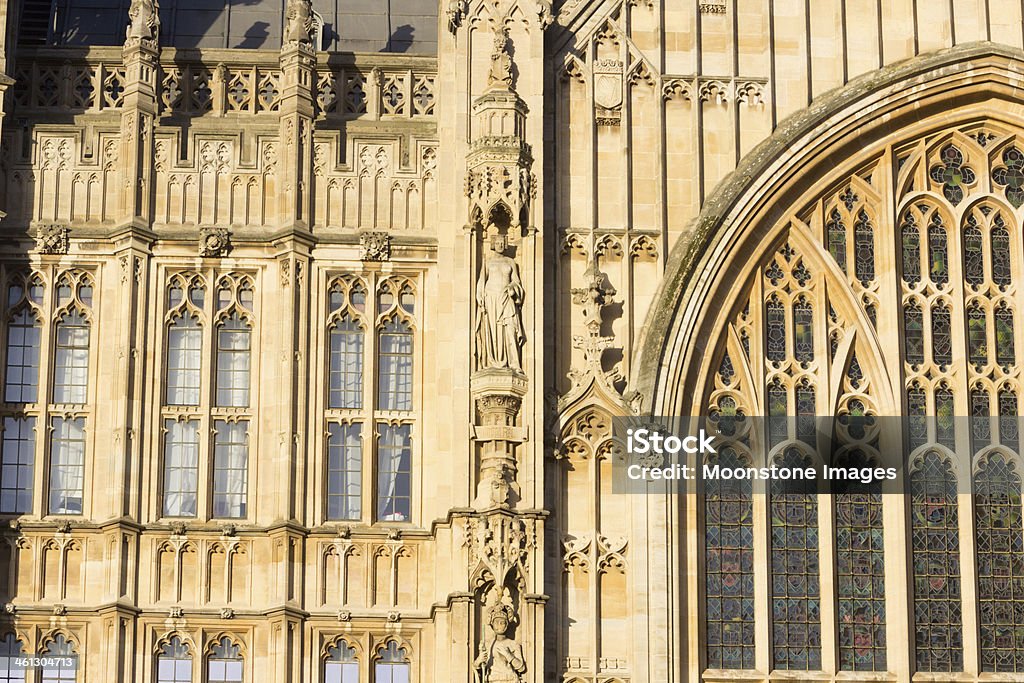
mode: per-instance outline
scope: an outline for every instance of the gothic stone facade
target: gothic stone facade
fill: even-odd
[[[0,679],[15,653],[79,654],[79,671],[30,671],[27,680],[396,682],[937,681],[1024,680],[1024,568],[1018,416],[1022,387],[1024,139],[1022,6],[1009,0],[813,0],[446,0],[439,5],[437,55],[321,52],[316,17],[304,0],[286,2],[279,50],[161,49],[159,14],[152,0],[132,1],[124,46],[18,47],[18,4],[5,0],[4,115],[0,161],[2,352],[0,515]],[[992,420],[971,434],[941,421],[906,435],[916,446],[905,496],[832,497],[755,495],[742,487],[696,494],[626,495],[612,493],[613,415],[971,415]],[[809,459],[798,433],[768,443],[741,442],[720,457],[741,464]]]

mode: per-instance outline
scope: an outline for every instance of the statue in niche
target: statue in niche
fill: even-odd
[[[479,653],[474,663],[477,683],[521,683],[527,668],[522,646],[516,641],[508,637],[509,630],[516,624],[516,614],[507,591],[501,603],[492,606],[488,611],[488,623],[493,634],[493,638],[489,645],[484,638],[480,644]]]
[[[507,368],[522,371],[520,349],[525,339],[524,331],[520,318],[520,311],[525,293],[516,262],[504,253],[507,247],[507,236],[500,234],[491,236],[490,243],[491,253],[482,266],[477,283],[476,352],[478,369]]]
[[[130,23],[127,30],[127,37],[152,40],[157,38],[159,25],[158,10],[156,0],[132,0],[129,9],[129,15]]]
[[[494,86],[502,84],[510,89],[513,81],[512,68],[512,60],[509,50],[509,42],[508,29],[504,28],[495,34],[489,76],[490,85]]]
[[[284,39],[286,43],[292,42],[311,43],[311,34],[314,27],[314,19],[310,0],[288,0],[286,7]]]

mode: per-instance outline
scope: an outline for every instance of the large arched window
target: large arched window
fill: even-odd
[[[378,649],[376,660],[374,664],[374,683],[409,683],[411,673],[409,659],[406,649],[393,640],[389,640],[385,646]]]
[[[163,645],[157,659],[157,683],[192,683],[192,657],[188,647],[176,635]]]
[[[229,637],[225,636],[210,647],[210,653],[207,659],[207,676],[206,683],[243,683],[243,669],[244,661],[240,654],[240,646],[233,643]]]
[[[359,683],[359,666],[355,649],[347,644],[344,640],[339,640],[328,649],[327,657],[324,661],[324,683]]]
[[[43,651],[44,658],[46,663],[42,668],[40,673],[41,679],[44,683],[75,683],[78,678],[79,663],[74,644],[59,633],[51,640],[47,644]]]

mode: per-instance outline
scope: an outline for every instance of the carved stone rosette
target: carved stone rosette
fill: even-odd
[[[64,254],[68,253],[69,247],[69,229],[66,225],[58,224],[44,224],[38,226],[36,232],[37,249],[40,254]]]
[[[391,238],[390,234],[380,231],[369,231],[360,234],[361,256],[361,260],[366,261],[388,261],[391,257]]]
[[[231,247],[229,231],[225,228],[202,228],[200,231],[199,252],[202,257],[222,257],[227,255],[230,251]]]

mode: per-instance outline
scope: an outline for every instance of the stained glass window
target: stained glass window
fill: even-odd
[[[964,158],[962,152],[953,145],[946,145],[941,152],[941,163],[932,167],[930,174],[933,181],[942,185],[944,195],[954,206],[964,199],[964,186],[974,184],[975,175],[972,169],[964,164]]]
[[[991,430],[990,401],[988,391],[983,387],[977,386],[969,392],[972,452],[976,453],[991,443]]]
[[[780,482],[773,482],[769,502],[771,521],[771,553],[772,659],[774,668],[784,670],[821,670],[821,625],[819,571],[818,508],[815,493],[781,488]],[[789,449],[779,465],[792,468],[811,466],[810,459],[795,449]]]
[[[914,366],[921,365],[924,361],[924,330],[923,313],[920,307],[913,301],[904,306],[903,320],[904,324],[904,342],[906,362]]]
[[[809,363],[813,361],[814,355],[813,330],[813,308],[806,298],[802,297],[794,304],[793,311],[794,322],[793,355],[797,361],[803,363]]]
[[[996,362],[1005,368],[1015,363],[1014,312],[1002,301],[994,311],[996,358]]]
[[[903,281],[912,287],[920,281],[921,275],[920,244],[920,234],[912,214],[907,213],[901,231],[902,260],[901,267]]]
[[[1001,217],[997,216],[993,221],[995,225],[990,234],[992,261],[992,281],[1001,288],[1009,286],[1011,282],[1010,243],[1009,233],[1005,227]]]
[[[768,301],[766,305],[766,354],[769,361],[780,362],[786,359],[785,311],[782,302],[773,295]]]
[[[986,672],[1024,672],[1024,612],[1021,608],[1021,587],[1024,582],[1024,536],[1021,513],[1021,479],[1014,463],[1000,452],[992,452],[986,461],[981,462],[975,475],[975,522],[977,541],[977,564],[982,670]]]
[[[754,650],[754,580],[752,498],[750,481],[716,479],[708,482],[705,490],[706,612],[705,618],[707,666],[713,669],[753,669],[755,665]],[[709,455],[706,464],[731,468],[749,466],[731,447],[723,447],[718,455]]]
[[[816,447],[816,430],[815,417],[816,411],[815,390],[808,380],[804,378],[796,388],[797,438],[812,447]]]
[[[948,283],[948,246],[946,232],[939,213],[935,212],[932,216],[931,222],[928,228],[929,258],[929,276],[933,283],[940,286]]]
[[[999,419],[999,443],[1013,451],[1017,451],[1019,444],[1019,435],[1020,417],[1018,411],[1017,394],[1010,388],[1004,388],[999,391],[998,397]]]
[[[829,220],[826,227],[827,235],[828,250],[842,271],[846,272],[847,265],[846,252],[846,228],[843,222],[842,217],[838,209],[833,209],[829,216]]]
[[[969,307],[967,314],[968,351],[971,363],[979,367],[984,366],[988,361],[986,318],[985,311],[975,302]]]
[[[975,220],[972,215],[968,220],[968,225],[964,230],[964,277],[966,282],[976,287],[983,283],[985,277],[984,268],[983,239],[981,231],[977,226]]]
[[[769,446],[773,447],[787,438],[788,404],[786,387],[776,378],[767,386],[768,426]]]
[[[847,671],[886,671],[885,628],[884,546],[883,539],[882,496],[878,483],[867,485],[851,484],[848,489],[835,494],[838,614],[840,669]],[[843,467],[874,467],[878,465],[858,451],[854,452],[839,465]]]
[[[928,452],[911,474],[911,532],[914,602],[915,651],[917,670],[925,672],[951,672],[963,670],[963,646],[957,481],[950,462],[939,453]]]
[[[870,284],[875,278],[874,236],[870,220],[866,212],[862,209],[858,214],[854,229],[855,265],[855,275],[864,287]]]
[[[936,389],[935,396],[936,430],[937,442],[950,448],[955,448],[955,434],[954,401],[952,392],[947,385],[943,383]]]
[[[925,390],[916,381],[907,391],[908,435],[909,447],[912,452],[928,441],[927,409],[927,398]]]
[[[996,167],[992,174],[993,180],[999,185],[1004,186],[1005,195],[1013,206],[1019,208],[1024,202],[1024,156],[1018,148],[1011,146],[1003,152],[1002,157],[1004,166]]]
[[[932,350],[933,362],[940,366],[947,366],[952,363],[951,320],[950,309],[944,304],[939,303],[931,308],[932,336]]]

